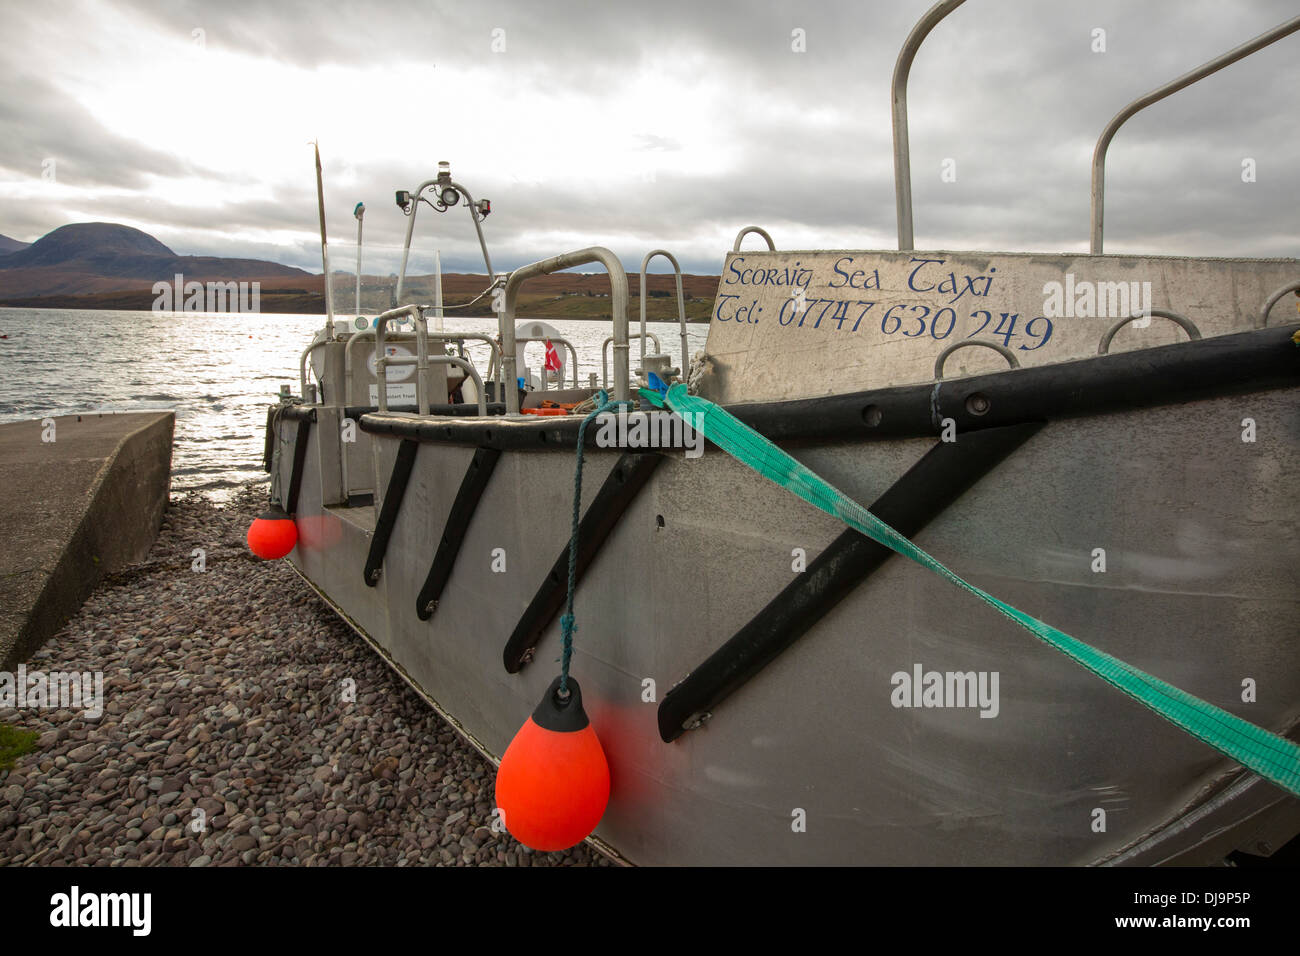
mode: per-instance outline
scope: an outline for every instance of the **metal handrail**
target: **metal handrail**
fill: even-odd
[[[1133,101],[1113,117],[1104,129],[1095,147],[1092,166],[1090,250],[1093,255],[1101,255],[1103,250],[1104,186],[1106,152],[1111,140],[1122,124],[1142,109],[1190,85],[1300,29],[1300,15],[1205,63],[1193,70],[1155,89]]]
[[[417,350],[416,363],[417,374],[416,378],[417,408],[421,415],[429,415],[427,371],[428,367],[427,328],[423,307],[415,305],[406,305],[384,312],[375,319],[375,349],[378,409],[382,412],[387,411],[387,382],[386,367],[389,363],[396,364],[410,364],[396,359],[390,360],[385,356],[386,336],[386,326],[389,321],[408,314],[414,319]]]
[[[519,288],[526,279],[598,261],[605,266],[610,278],[615,344],[615,400],[630,399],[629,352],[628,294],[625,270],[613,252],[603,247],[588,247],[529,264],[511,272],[505,284],[504,304],[499,319],[505,397],[507,414],[519,415],[519,396],[516,386],[517,376],[515,306]]]
[[[1019,368],[1019,363],[1014,353],[1007,347],[999,344],[982,340],[968,340],[955,343],[947,347],[937,356],[934,369],[934,377],[937,381],[942,379],[944,366],[948,357],[957,350],[969,347],[981,347],[990,349],[997,352],[1007,359],[1011,368]]]
[[[499,347],[495,338],[485,334],[458,332],[428,332],[428,338],[432,340],[457,343],[461,349],[461,358],[466,358],[464,343],[469,340],[480,341],[489,345],[489,377],[491,373],[491,368],[499,353]]]
[[[483,382],[473,364],[463,357],[443,354],[439,355],[427,356],[427,362],[431,364],[441,364],[454,365],[465,370],[468,377],[473,380],[477,388],[477,402],[479,414],[486,417],[486,401]],[[388,365],[402,365],[419,363],[418,357],[404,356],[385,360]],[[429,415],[429,405],[427,401],[420,406],[420,414]],[[379,411],[387,411],[386,407],[381,407]]]
[[[749,234],[757,234],[765,240],[769,251],[776,251],[775,243],[769,233],[761,227],[751,225],[743,228],[739,231],[733,244],[733,252],[738,252],[745,236]]]
[[[1268,297],[1256,321],[1256,328],[1266,328],[1269,314],[1274,305],[1288,292],[1295,291],[1300,295],[1300,280],[1283,285]]]
[[[352,334],[345,346],[345,394],[347,404],[352,404],[355,400],[353,369],[353,349],[357,342],[375,339],[375,329],[368,329]],[[427,332],[427,340],[460,343],[463,351],[463,342],[470,340],[480,341],[489,345],[493,362],[498,353],[495,339],[488,335],[475,333],[459,332],[433,332]],[[390,337],[386,337],[385,342],[406,342],[415,341],[415,333],[396,333]]]
[[[682,351],[682,369],[686,369],[689,363],[687,330],[681,269],[677,259],[669,252],[661,248],[648,252],[642,260],[640,272],[640,323],[641,363],[644,370],[646,350],[645,352],[647,313],[647,267],[653,257],[660,256],[666,257],[673,267],[675,275]],[[660,348],[656,340],[656,349]]]
[[[1196,325],[1190,320],[1178,313],[1166,310],[1152,309],[1143,314],[1133,315],[1120,320],[1107,330],[1099,342],[1098,349],[1098,355],[1108,354],[1109,347],[1115,335],[1129,323],[1150,317],[1163,317],[1177,324],[1187,332],[1190,341],[1200,340],[1202,336]]]
[[[914,249],[909,141],[907,117],[907,84],[912,63],[919,46],[935,26],[950,13],[962,4],[965,0],[942,0],[929,9],[915,25],[905,41],[895,65],[891,86],[898,244],[900,250],[906,251]]]
[[[576,349],[570,341],[564,338],[556,336],[526,336],[516,338],[517,347],[520,343],[525,345],[532,342],[544,342],[549,340],[553,344],[558,343],[564,345],[570,353],[573,376],[573,384],[575,388],[579,387],[578,370],[578,356]],[[542,384],[542,390],[547,390],[546,371],[543,367],[543,373],[540,377]],[[558,386],[563,387],[562,375]]]
[[[608,387],[609,381],[609,376],[607,364],[608,352],[609,345],[614,341],[614,337],[612,336],[606,338],[602,344],[602,383],[603,387]],[[646,334],[654,343],[656,350],[662,350],[662,346],[656,334],[652,331],[647,331]]]
[[[345,404],[352,404],[356,402],[355,385],[353,373],[354,369],[354,349],[358,343],[375,339],[375,331],[371,329],[354,333],[345,344],[344,350]],[[415,333],[395,333],[390,337],[386,337],[385,342],[415,342]]]
[[[328,340],[322,340],[311,344],[300,354],[300,396],[305,403],[307,400],[307,390],[308,386],[307,375],[307,365],[310,355],[314,350],[327,344]]]

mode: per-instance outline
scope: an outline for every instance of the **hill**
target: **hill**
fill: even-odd
[[[542,319],[611,321],[609,282],[605,275],[567,272],[539,277],[524,284],[518,303],[519,314]],[[149,287],[139,287],[86,293],[4,298],[0,306],[67,309],[151,310],[155,297]],[[322,277],[318,275],[260,278],[260,312],[269,313],[325,314]],[[692,322],[709,322],[719,276],[683,275],[687,319]],[[677,321],[677,311],[673,276],[651,273],[647,285],[647,316],[650,321]],[[444,302],[449,308],[471,302],[488,284],[488,277],[481,274],[444,273]],[[362,291],[362,310],[370,316],[390,308],[396,279],[391,276],[364,275]],[[402,299],[407,302],[432,303],[434,276],[408,276]],[[337,316],[343,317],[352,315],[354,277],[336,274],[334,289]],[[447,315],[486,317],[493,315],[491,297],[483,297],[468,308],[451,308]],[[629,273],[629,315],[634,325],[639,319],[639,273]],[[6,273],[0,271],[0,286]]]
[[[0,235],[0,256],[4,256],[21,250],[29,247],[30,244],[13,239],[6,236]]]
[[[150,310],[156,298],[151,286],[159,280],[172,284],[178,272],[189,282],[258,281],[260,290],[259,310],[272,313],[324,314],[323,277],[265,260],[178,255],[163,243],[139,229],[114,223],[77,223],[57,228],[30,245],[3,238],[13,248],[7,255],[0,244],[0,306],[37,308]],[[605,274],[567,272],[538,277],[528,282],[520,294],[519,309],[533,318],[610,320],[609,281]],[[708,321],[719,276],[683,275],[688,321]],[[671,273],[649,275],[647,313],[652,321],[676,321],[675,285]],[[467,305],[489,282],[484,275],[448,273],[442,276],[446,306]],[[395,277],[366,275],[363,281],[363,311],[373,315],[391,306]],[[434,278],[426,275],[408,276],[403,301],[432,302]],[[351,314],[353,278],[336,271],[334,285],[338,315]],[[448,314],[485,317],[492,315],[492,300],[485,296],[467,308],[455,309]],[[629,273],[630,319],[639,317],[639,274]]]
[[[59,297],[147,289],[156,281],[171,281],[178,272],[188,281],[229,281],[308,276],[303,270],[263,260],[204,256],[181,256],[142,230],[114,223],[79,223],[59,227],[32,244],[0,256],[0,301],[55,296]]]

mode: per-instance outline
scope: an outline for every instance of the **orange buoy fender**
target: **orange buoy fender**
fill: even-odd
[[[259,557],[270,560],[282,558],[291,552],[297,543],[297,529],[293,519],[277,505],[273,506],[253,521],[248,530],[247,541],[250,550]]]
[[[580,688],[574,679],[568,678],[568,700],[559,698],[560,677],[555,678],[537,708],[519,730],[503,755],[496,779],[496,805],[503,813],[505,827],[520,842],[537,851],[556,851],[571,848],[591,834],[605,812],[610,790],[608,763],[601,744],[583,708]]]

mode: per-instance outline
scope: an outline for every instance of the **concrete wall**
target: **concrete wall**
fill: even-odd
[[[167,412],[55,417],[42,421],[52,422],[54,441],[46,441],[50,428],[39,420],[0,425],[0,484],[6,491],[0,498],[0,669],[10,670],[37,650],[79,607],[103,576],[145,559],[157,535],[168,499],[174,414]]]

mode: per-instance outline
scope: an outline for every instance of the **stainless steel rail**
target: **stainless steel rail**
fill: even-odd
[[[769,233],[764,229],[760,227],[751,225],[742,228],[738,233],[733,243],[733,252],[738,252],[745,237],[750,234],[757,234],[766,241],[769,251],[776,251],[775,243]]]
[[[1270,295],[1263,306],[1256,322],[1256,328],[1263,328],[1267,326],[1269,313],[1279,300],[1288,292],[1296,291],[1300,296],[1300,281],[1295,281],[1282,286]]]
[[[428,358],[431,363],[452,365],[463,369],[468,377],[473,381],[476,387],[478,414],[483,417],[487,417],[485,390],[483,380],[472,363],[467,359],[460,356],[448,355],[439,355]]]
[[[480,417],[487,415],[483,382],[473,365],[467,360],[457,355],[439,355],[427,356],[425,369],[430,364],[447,364],[462,368],[474,382],[478,390],[477,397],[477,404]],[[387,365],[397,365],[418,364],[419,357],[404,356],[385,360]],[[426,396],[419,406],[419,415],[429,415],[429,404]],[[386,411],[386,402],[381,402],[381,411]],[[417,383],[417,399],[419,392],[419,388]]]
[[[607,364],[608,352],[609,345],[614,341],[614,337],[611,336],[606,338],[602,344],[602,387],[608,387],[609,383],[609,376]],[[657,351],[662,351],[662,346],[656,334],[652,331],[649,331],[645,334],[652,340]]]
[[[914,249],[909,141],[907,114],[907,84],[912,63],[919,46],[935,26],[950,13],[962,4],[965,0],[942,0],[929,9],[916,24],[907,38],[896,61],[891,87],[896,200],[898,235],[898,248],[905,251]]]
[[[504,307],[498,318],[504,376],[504,388],[507,414],[519,415],[519,396],[515,384],[517,380],[515,309],[519,288],[527,279],[594,262],[603,263],[610,277],[614,333],[614,353],[615,399],[626,400],[630,398],[629,379],[629,325],[627,312],[628,296],[626,273],[615,253],[603,247],[588,247],[529,264],[510,273],[504,288]]]
[[[570,341],[564,338],[556,336],[528,336],[516,338],[516,345],[534,342],[544,342],[549,340],[553,344],[558,343],[564,345],[570,354],[573,383],[574,388],[579,387],[578,372],[578,357],[576,349]],[[542,383],[542,390],[547,390],[547,381],[544,366],[539,377]],[[558,384],[560,388],[564,387],[562,377]]]
[[[375,329],[361,331],[353,334],[346,343],[344,349],[345,405],[357,404],[354,385],[354,349],[360,342],[375,340]],[[391,336],[386,336],[385,342],[415,342],[415,333],[396,333]]]
[[[345,392],[347,405],[357,402],[354,396],[353,363],[354,347],[361,342],[375,339],[375,329],[369,329],[353,334],[345,346]],[[427,340],[461,344],[463,357],[463,342],[472,340],[487,343],[491,351],[489,369],[496,359],[498,351],[495,339],[489,335],[464,332],[433,332],[427,332]],[[391,336],[386,336],[385,342],[408,342],[415,341],[415,333],[397,333]]]
[[[675,276],[682,352],[681,367],[683,375],[689,364],[687,328],[681,270],[678,261],[670,252],[662,249],[649,251],[642,260],[640,272],[640,356],[643,369],[646,355],[645,347],[647,332],[647,267],[652,258],[656,256],[665,257],[673,267]],[[656,339],[656,349],[660,348]]]
[[[307,370],[307,364],[311,353],[316,349],[324,346],[328,344],[327,340],[322,340],[311,344],[300,354],[300,396],[303,402],[309,404],[314,404],[314,402],[308,402],[307,389],[308,391]]]
[[[1100,255],[1103,251],[1105,158],[1110,142],[1123,123],[1141,110],[1300,29],[1299,15],[1246,42],[1134,100],[1112,118],[1102,132],[1095,147],[1092,165],[1090,249],[1093,255]]]
[[[417,349],[415,362],[417,373],[416,380],[417,408],[420,415],[428,415],[429,409],[427,371],[428,367],[427,328],[423,308],[416,305],[406,305],[384,312],[375,319],[375,357],[377,385],[377,404],[380,411],[387,411],[387,381],[386,368],[388,364],[412,364],[400,358],[390,359],[385,355],[386,343],[386,326],[389,321],[404,315],[413,317],[416,327],[415,337]]]
[[[1110,327],[1104,334],[1099,342],[1097,355],[1103,355],[1108,354],[1110,345],[1115,335],[1122,329],[1130,323],[1151,317],[1163,317],[1180,326],[1188,335],[1189,340],[1193,341],[1201,339],[1202,335],[1196,325],[1190,320],[1178,313],[1166,310],[1156,309],[1150,309],[1146,315],[1133,315],[1120,320]]]
[[[1019,368],[1019,363],[1014,353],[1007,347],[1000,344],[982,340],[968,340],[955,343],[947,347],[937,356],[934,369],[934,377],[937,386],[938,381],[943,379],[944,366],[948,357],[960,349],[972,347],[979,347],[991,349],[1006,358],[1011,368]]]

